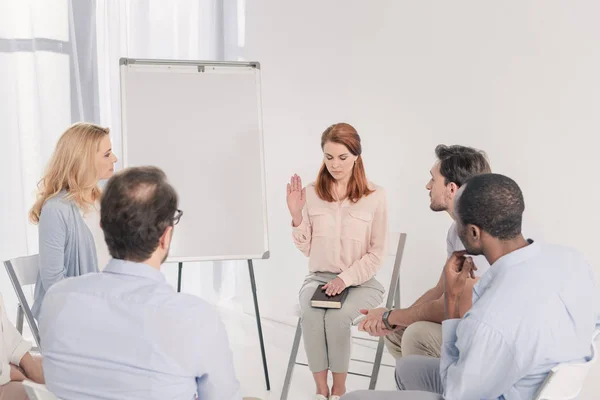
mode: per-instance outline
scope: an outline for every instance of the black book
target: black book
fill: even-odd
[[[317,308],[324,308],[341,309],[344,302],[348,294],[349,288],[347,288],[341,293],[335,296],[328,296],[323,289],[323,285],[319,285],[316,290],[311,300],[311,306]]]

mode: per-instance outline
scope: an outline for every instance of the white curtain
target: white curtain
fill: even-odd
[[[100,0],[92,1],[54,0],[0,0],[0,148],[3,154],[0,158],[0,261],[37,252],[37,228],[27,221],[27,212],[35,197],[35,187],[60,134],[74,121],[88,121],[110,127],[113,146],[117,155],[121,155],[119,77],[119,61],[120,57],[203,60],[239,60],[243,46],[244,0]],[[220,305],[235,305],[241,281],[245,283],[247,271],[241,262],[184,264],[183,289]],[[0,267],[0,291],[4,296],[10,319],[14,321],[16,313],[16,298],[3,267]],[[171,283],[176,284],[177,266],[168,265],[163,269]]]
[[[64,0],[49,2],[26,0],[0,1],[0,148],[3,154],[0,161],[0,259],[4,260],[37,252],[37,228],[28,222],[27,213],[35,198],[35,188],[58,137],[71,122],[85,118],[82,99],[81,79],[73,18],[74,11],[69,1]],[[4,297],[9,317],[14,320],[16,313],[16,297],[2,265],[0,269],[0,290]]]

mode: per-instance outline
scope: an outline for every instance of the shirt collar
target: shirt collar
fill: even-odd
[[[513,265],[524,262],[534,257],[540,253],[541,249],[541,245],[531,239],[527,239],[529,245],[511,252],[501,257],[492,264],[490,268],[480,279],[473,288],[474,292],[480,297],[491,283],[495,277],[505,269]]]
[[[110,261],[103,271],[103,273],[110,273],[120,275],[126,275],[135,276],[152,280],[162,283],[166,282],[165,276],[158,270],[146,264],[117,259],[111,259]]]

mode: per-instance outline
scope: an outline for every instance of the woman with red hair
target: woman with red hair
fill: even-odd
[[[367,181],[362,158],[361,140],[356,130],[348,123],[338,123],[327,128],[322,134],[321,143],[324,159],[316,181],[303,188],[300,176],[294,175],[287,187],[287,204],[292,217],[294,245],[309,258],[309,272],[300,291],[301,321],[309,367],[315,379],[317,393],[314,400],[338,400],[344,393],[350,357],[352,321],[360,315],[360,309],[377,307],[383,300],[384,288],[374,277],[384,258],[387,239],[387,205],[385,190]],[[326,294],[332,296],[349,291],[341,309],[311,308],[311,299],[318,286],[323,284]],[[329,370],[333,376],[333,385],[330,392],[327,382]]]

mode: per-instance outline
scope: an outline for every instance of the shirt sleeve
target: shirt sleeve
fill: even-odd
[[[521,374],[512,349],[506,342],[500,333],[485,323],[467,317],[463,319],[452,319],[444,321],[442,325],[443,339],[441,354],[440,372],[444,391],[444,400],[475,400],[493,398],[498,398],[505,393],[518,381]]]
[[[203,325],[201,329],[205,330],[206,336],[203,335],[209,345],[203,347],[196,380],[197,384],[197,388],[198,398],[204,400],[242,400],[240,385],[236,377],[233,361],[233,355],[230,349],[226,330],[216,311],[208,320],[203,321]]]
[[[311,243],[312,237],[312,228],[308,214],[307,210],[307,206],[305,206],[302,212],[302,220],[301,224],[297,227],[293,227],[292,234],[295,246],[306,256],[310,256]]]
[[[388,238],[388,220],[387,197],[383,191],[381,200],[374,214],[371,230],[371,236],[367,248],[367,253],[358,260],[353,263],[349,268],[338,275],[343,280],[347,287],[359,285],[367,281],[373,277],[379,269],[384,261]]]
[[[39,256],[41,283],[47,292],[52,285],[66,278],[66,267],[64,261],[64,257],[67,233],[67,222],[64,215],[59,206],[53,203],[46,203],[42,209],[39,222]]]

